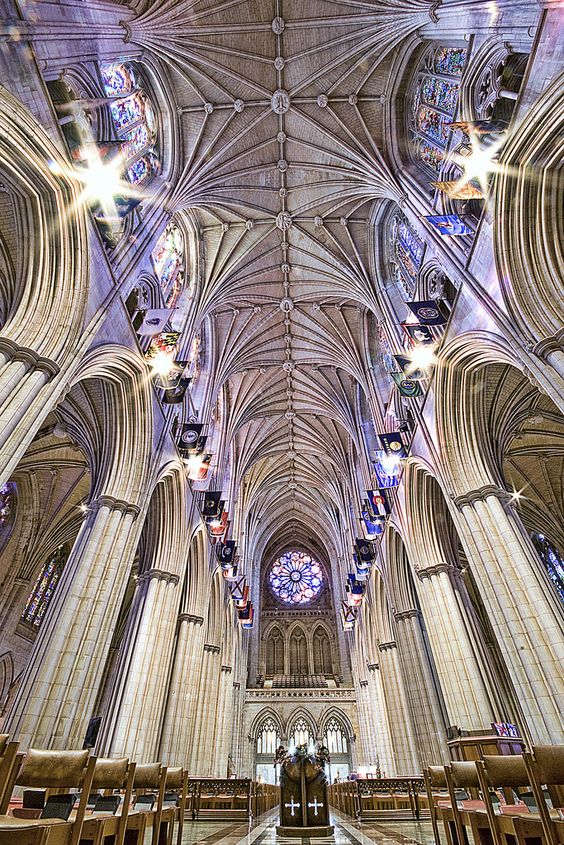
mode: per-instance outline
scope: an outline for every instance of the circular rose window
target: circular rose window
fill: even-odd
[[[301,604],[312,601],[318,596],[323,585],[323,574],[320,564],[313,558],[304,552],[296,551],[289,551],[276,560],[271,568],[269,576],[270,587],[277,598],[288,604]]]

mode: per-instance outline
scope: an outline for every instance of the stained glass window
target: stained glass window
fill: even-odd
[[[532,534],[532,541],[543,563],[548,575],[554,586],[561,600],[564,602],[564,559],[544,534],[536,533]]]
[[[401,284],[407,296],[411,296],[415,288],[419,271],[422,261],[425,247],[424,243],[404,215],[398,212],[391,217],[390,228],[390,262],[392,274],[395,280]]]
[[[269,576],[270,585],[273,592],[282,602],[289,604],[301,604],[309,602],[318,596],[323,586],[323,574],[320,564],[305,552],[294,550],[287,552],[277,559],[271,568]]]
[[[454,48],[441,46],[436,50],[433,63],[434,69],[437,73],[452,75],[457,76],[461,76],[464,69],[467,57],[467,48]]]
[[[324,742],[330,754],[346,754],[348,751],[348,744],[347,737],[340,722],[333,718],[327,722],[324,737]]]
[[[274,757],[279,744],[279,733],[278,728],[274,720],[269,717],[262,724],[259,729],[257,736],[257,745],[256,750],[258,755],[268,755]]]
[[[412,157],[423,165],[435,176],[439,174],[444,161],[450,135],[449,123],[454,120],[458,102],[461,76],[466,62],[467,52],[466,48],[453,48],[440,46],[426,55],[417,73],[411,95],[411,103],[409,111],[409,124]]]
[[[162,292],[167,307],[174,307],[183,288],[185,271],[184,262],[184,240],[180,229],[173,222],[168,224],[159,239],[152,253],[152,259],[154,267]]]
[[[0,550],[4,547],[10,537],[11,529],[13,525],[17,500],[17,488],[15,482],[8,482],[0,488]]]
[[[107,63],[101,63],[100,70],[104,90],[107,96],[117,96],[129,94],[136,86],[136,80],[134,72],[131,65],[120,63],[111,64]]]
[[[121,145],[121,149],[126,165],[125,176],[129,182],[138,187],[144,185],[158,170],[160,165],[155,146],[157,138],[157,123],[155,113],[150,100],[140,86],[141,80],[131,65],[117,64],[101,64],[100,71],[104,90],[107,95],[117,97],[110,105],[110,112],[116,133]]]
[[[66,544],[58,547],[48,559],[41,571],[25,606],[21,619],[26,623],[36,628],[40,625],[61,575],[69,555],[70,547]]]
[[[290,747],[296,747],[303,744],[309,745],[313,738],[310,726],[304,718],[300,717],[295,722],[290,732],[289,739],[289,743]]]

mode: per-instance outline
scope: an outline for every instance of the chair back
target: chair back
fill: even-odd
[[[543,746],[533,746],[533,753],[536,769],[540,782],[547,787],[552,799],[554,806],[564,807],[564,745],[554,746]]]
[[[62,788],[77,787],[82,788],[85,780],[89,758],[89,751],[53,751],[30,749],[27,753],[22,767],[16,781],[18,786],[45,788]]]
[[[93,790],[102,789],[118,789],[124,791],[117,834],[114,841],[114,845],[123,845],[127,827],[127,819],[129,812],[136,769],[136,764],[129,762],[128,758],[111,759],[105,758],[98,758],[95,768],[92,787]]]
[[[91,791],[96,762],[96,758],[89,756],[89,751],[57,751],[33,749],[29,749],[15,782],[19,786],[60,789],[78,787],[81,791],[76,817],[73,823],[70,845],[78,845],[80,838],[88,799]]]
[[[446,789],[447,785],[445,770],[444,766],[429,766],[427,770],[429,776],[429,780],[432,787],[441,788]]]
[[[159,763],[151,763],[147,764],[138,764],[136,768],[133,786],[137,794],[140,790],[147,789],[157,791],[157,802],[154,810],[147,813],[147,817],[152,823],[153,832],[152,835],[152,845],[157,845],[159,836],[166,783],[167,771],[167,767]]]
[[[19,742],[9,742],[9,734],[0,734],[0,814],[4,814],[7,809],[11,796],[16,777],[23,761],[23,754],[17,754]]]
[[[183,783],[183,771],[182,767],[167,768],[166,781],[166,790],[181,790]]]
[[[471,761],[453,761],[450,765],[450,769],[452,777],[452,782],[455,788],[464,788],[479,789],[480,785],[475,762]]]
[[[529,777],[523,757],[520,755],[488,755],[483,757],[482,763],[487,777],[488,784],[494,788],[503,787],[515,788],[529,786]]]

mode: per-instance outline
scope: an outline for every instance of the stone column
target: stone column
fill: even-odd
[[[371,762],[380,764],[381,771],[392,772],[395,766],[388,712],[386,707],[379,663],[369,663],[367,667],[369,673],[368,677],[369,683],[368,691],[369,695],[369,709],[372,715],[371,723],[373,727],[375,758]]]
[[[23,348],[6,338],[0,338],[0,485],[8,481],[24,454],[45,416],[58,399],[50,382],[59,372],[59,367],[55,362],[43,358],[32,350]]]
[[[463,603],[457,599],[455,588],[457,581],[458,593],[467,591],[455,567],[445,564],[438,564],[418,571],[417,589],[446,708],[449,725],[454,725],[467,729],[488,727],[490,723],[503,715],[497,703],[498,698],[491,682],[491,675],[484,663],[484,654],[472,635],[468,619],[463,610]]]
[[[220,669],[220,646],[204,643],[197,703],[195,726],[192,742],[192,758],[191,771],[197,776],[209,776],[213,774],[214,739],[218,699],[218,693]]]
[[[521,523],[503,492],[487,487],[455,499],[463,521],[461,528],[467,547],[469,560],[526,723],[530,738],[538,744],[560,744],[564,742],[562,715],[564,708],[564,679],[561,672],[564,661],[563,613],[557,598],[551,591],[542,573],[542,565]]]
[[[140,507],[108,496],[101,496],[93,503],[80,531],[32,650],[30,660],[6,723],[7,730],[19,740],[23,750],[31,746],[60,749],[80,749],[95,702],[138,541],[139,527],[136,523]]]
[[[113,697],[114,705],[108,717],[105,732],[109,756],[116,757],[126,756],[139,761],[148,761],[157,758],[159,737],[162,721],[179,598],[177,587],[179,580],[178,575],[156,569],[151,569],[140,575],[137,588],[139,595],[133,606],[135,614],[131,621],[131,635],[124,644],[117,674],[118,684]]]
[[[358,686],[356,690],[358,715],[360,727],[359,765],[369,765],[372,761],[373,744],[370,739],[373,738],[373,721],[370,713],[368,701],[368,680],[363,679],[358,682]]]
[[[389,721],[392,744],[393,770],[386,773],[392,775],[407,775],[419,772],[421,768],[416,749],[416,739],[411,720],[404,683],[402,676],[396,641],[391,641],[379,644],[380,656],[380,668],[384,695]]]
[[[219,688],[218,704],[216,722],[216,732],[214,744],[214,774],[218,777],[226,777],[227,757],[229,752],[228,745],[230,741],[233,715],[233,695],[232,666],[222,665]]]
[[[198,670],[201,665],[204,631],[203,626],[204,618],[183,612],[178,618],[178,629],[173,664],[172,676],[170,682],[159,755],[166,765],[188,767],[190,760],[190,740],[193,735],[197,715],[196,710],[198,691]]]
[[[421,626],[420,612],[416,608],[395,613],[399,657],[403,672],[403,676],[411,710],[413,726],[415,731],[420,761],[422,765],[432,765],[448,759],[446,751],[446,729],[443,712],[437,690],[435,679],[427,654],[427,647]]]

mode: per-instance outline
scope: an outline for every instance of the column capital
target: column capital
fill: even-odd
[[[138,583],[147,582],[154,579],[155,580],[163,581],[177,585],[180,579],[178,575],[176,574],[155,568],[146,571],[139,575],[138,579]]]
[[[442,562],[437,564],[417,570],[416,572],[418,579],[422,581],[428,578],[429,579],[433,576],[439,575],[443,573],[452,573],[456,568],[455,566],[446,562]]]
[[[359,681],[360,687],[364,688],[368,687],[368,680],[361,680]]]
[[[404,621],[408,619],[417,618],[421,615],[419,610],[415,608],[408,610],[394,613],[394,619],[397,621]]]
[[[0,337],[0,354],[2,354],[9,360],[24,363],[28,368],[43,371],[50,377],[56,376],[60,371],[59,365],[53,361],[40,355],[32,349],[25,347],[19,345],[9,338]]]
[[[221,650],[219,646],[213,644],[205,643],[203,647],[204,651],[204,652],[208,652],[214,654],[219,654]]]
[[[369,671],[373,672],[374,671],[379,670],[379,663],[374,662],[372,663],[367,663],[367,667]]]
[[[197,625],[202,625],[204,622],[204,618],[199,616],[194,615],[189,613],[181,613],[178,617],[178,623],[187,622]]]
[[[241,686],[240,682],[233,682],[233,688],[236,690],[240,690]]]
[[[473,505],[477,502],[484,502],[488,498],[493,496],[499,499],[502,503],[506,504],[511,499],[511,495],[505,490],[494,484],[486,484],[479,488],[469,491],[462,495],[452,497],[454,503],[458,510],[462,510],[465,506]]]
[[[136,520],[140,514],[141,510],[139,506],[114,497],[106,494],[102,494],[88,504],[88,510],[95,511],[103,507],[105,507],[113,511],[119,511],[126,515],[131,515]]]
[[[378,649],[382,652],[388,650],[396,649],[397,645],[396,641],[388,641],[390,642],[380,643],[378,645]]]
[[[221,667],[221,671],[224,673],[228,674],[232,672],[232,667],[227,665],[222,665]]]

